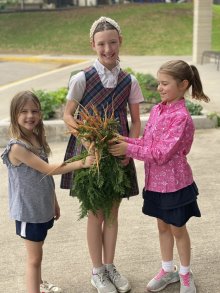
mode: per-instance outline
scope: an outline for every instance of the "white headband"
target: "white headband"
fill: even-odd
[[[99,23],[103,23],[107,22],[111,24],[111,25],[115,27],[115,28],[118,32],[121,37],[121,31],[120,27],[117,22],[110,18],[102,16],[103,17],[101,17],[93,23],[90,29],[90,39],[92,42],[93,38],[94,32],[97,27]]]

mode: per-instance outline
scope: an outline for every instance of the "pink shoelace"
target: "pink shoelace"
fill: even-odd
[[[154,279],[159,280],[168,273],[164,271],[162,267],[158,274],[154,277]]]
[[[181,280],[182,278],[183,285],[187,287],[190,287],[190,274],[188,273],[184,275],[181,275],[180,273]]]

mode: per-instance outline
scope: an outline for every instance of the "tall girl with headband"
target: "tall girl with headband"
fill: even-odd
[[[26,275],[27,289],[27,293],[48,293],[63,292],[60,288],[41,279],[41,265],[43,253],[43,246],[48,230],[53,227],[54,221],[59,219],[60,215],[60,209],[56,198],[54,181],[52,177],[46,174],[56,175],[82,168],[89,168],[94,162],[94,157],[88,156],[85,161],[76,161],[65,165],[57,164],[48,164],[48,156],[50,152],[49,146],[45,138],[45,134],[40,103],[36,95],[29,91],[23,91],[14,96],[11,102],[10,110],[11,122],[10,126],[11,138],[6,148],[1,156],[8,169],[9,189],[9,200],[10,214],[11,218],[15,220],[16,226],[16,234],[24,239],[27,253]]]
[[[119,26],[113,19],[105,17],[101,17],[92,24],[90,31],[90,41],[93,49],[97,54],[97,58],[92,67],[86,69],[73,76],[70,80],[66,106],[64,113],[64,120],[67,125],[71,125],[77,128],[77,122],[73,117],[78,107],[79,103],[89,111],[93,105],[97,108],[100,114],[104,116],[104,110],[109,108],[111,112],[114,108],[114,117],[120,121],[120,125],[119,132],[123,135],[134,137],[138,137],[140,130],[139,103],[144,99],[139,85],[135,77],[121,70],[119,63],[119,51],[122,41],[121,30]],[[92,285],[97,289],[99,293],[107,293],[126,292],[130,290],[130,285],[127,279],[119,273],[114,265],[114,259],[118,227],[118,213],[119,205],[115,204],[112,210],[111,214],[114,220],[110,225],[105,219],[101,210],[96,215],[90,212],[88,216],[87,231],[87,239],[89,251],[93,267],[91,281]],[[135,169],[133,160],[126,157],[121,163],[125,165],[130,165],[133,171],[131,180],[132,184],[132,189],[129,194],[123,195],[126,197],[139,194]],[[71,136],[66,151],[65,160],[71,157],[77,152],[76,141],[75,137]],[[71,189],[73,174],[62,175],[61,188]],[[130,130],[128,129],[127,112],[128,105],[131,117],[131,123]],[[79,110],[77,119],[81,119]],[[85,147],[88,147],[83,143]]]
[[[191,66],[180,60],[176,61],[170,61],[162,65],[159,70],[157,75],[158,79],[158,89],[162,101],[152,109],[142,137],[138,139],[134,139],[126,137],[119,137],[119,143],[111,146],[109,151],[116,156],[125,155],[145,162],[145,186],[143,192],[144,201],[142,210],[144,214],[157,218],[157,221],[162,260],[162,267],[159,272],[147,285],[147,290],[153,292],[158,292],[165,288],[168,284],[180,281],[180,293],[195,293],[196,289],[190,267],[190,240],[186,225],[189,218],[193,216],[200,217],[200,212],[197,202],[198,189],[194,181],[191,169],[187,161],[187,156],[190,151],[193,140],[194,132],[194,127],[192,119],[186,107],[184,95],[191,86],[192,98],[201,101],[209,102],[209,98],[204,94],[199,74],[195,66]],[[174,242],[175,240],[180,260],[179,272],[173,262],[173,252]]]

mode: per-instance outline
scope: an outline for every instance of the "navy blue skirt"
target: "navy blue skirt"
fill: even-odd
[[[161,219],[167,224],[171,224],[178,227],[184,226],[191,216],[202,217],[197,203],[197,197],[199,193],[195,182],[186,187],[174,192],[165,193],[155,192],[147,190],[143,190],[143,199],[144,199],[142,211],[144,214]]]

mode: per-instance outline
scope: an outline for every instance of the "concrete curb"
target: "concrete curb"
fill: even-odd
[[[67,128],[63,121],[64,120],[49,120],[44,122],[47,138],[48,143],[55,142],[59,142],[68,141],[69,137],[69,135],[67,132]],[[207,129],[216,128],[217,126],[217,119],[216,117],[210,118],[204,115],[205,116],[193,116],[192,115],[196,130],[197,129]],[[0,147],[5,147],[9,139],[9,126],[10,122],[8,121],[0,121]],[[142,133],[149,116],[148,115],[145,115],[141,116],[141,133]],[[128,120],[130,124],[130,117],[128,117]]]

